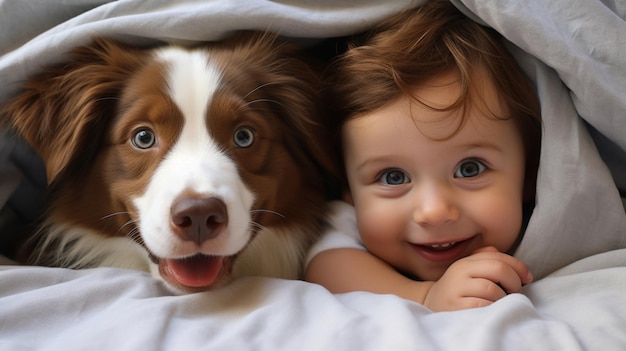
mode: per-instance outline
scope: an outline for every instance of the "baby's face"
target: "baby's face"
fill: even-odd
[[[461,111],[445,112],[433,110],[418,103],[405,96],[376,111],[346,121],[343,131],[346,167],[351,194],[357,213],[357,222],[363,242],[370,251],[399,270],[425,280],[437,280],[454,261],[467,256],[480,247],[493,246],[502,251],[510,250],[521,231],[524,176],[524,152],[522,140],[512,119],[500,120],[493,118],[490,113],[506,116],[490,83],[486,81],[480,93],[484,101],[468,111],[465,122],[455,134],[461,120]],[[441,75],[414,91],[415,95],[431,106],[446,106],[458,97],[459,87],[453,75]]]

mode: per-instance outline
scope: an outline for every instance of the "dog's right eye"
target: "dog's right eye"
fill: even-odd
[[[237,147],[244,148],[250,147],[254,141],[254,132],[251,128],[247,127],[241,127],[235,131],[233,136],[233,140]]]
[[[136,147],[140,149],[147,149],[155,145],[156,141],[156,137],[153,131],[149,129],[141,129],[134,133],[132,140],[132,144]]]

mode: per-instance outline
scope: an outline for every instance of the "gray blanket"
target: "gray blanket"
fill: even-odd
[[[242,279],[223,291],[171,297],[164,288],[145,273],[107,268],[79,271],[38,267],[0,266],[0,349],[14,350],[25,349],[282,349],[409,350],[452,349],[475,350],[626,350],[626,212],[620,194],[626,194],[626,7],[625,1],[573,0],[565,2],[538,0],[462,0],[454,2],[469,16],[500,31],[510,42],[509,47],[536,86],[540,97],[544,128],[537,192],[537,205],[516,256],[527,262],[538,281],[525,288],[522,294],[513,294],[486,308],[446,313],[432,313],[424,307],[392,296],[356,292],[335,296],[318,286],[304,282],[259,278]],[[316,39],[358,32],[380,18],[418,1],[281,0],[145,1],[50,0],[38,2],[7,0],[0,2],[0,102],[16,92],[16,83],[47,63],[62,61],[64,52],[96,35],[107,35],[139,43],[156,40],[185,43],[218,39],[233,29],[271,29],[288,36]],[[0,139],[0,204],[4,204],[0,221],[27,220],[35,215],[42,185],[41,166],[24,145],[4,134]],[[6,226],[0,233],[0,240],[13,234]]]

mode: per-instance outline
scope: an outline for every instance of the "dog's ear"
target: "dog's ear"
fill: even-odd
[[[70,53],[67,62],[46,68],[41,72],[26,81],[21,92],[2,109],[2,124],[9,124],[30,143],[44,161],[49,182],[70,165],[71,160],[77,160],[79,154],[89,157],[95,150],[96,145],[104,135],[104,127],[113,116],[121,89],[128,77],[142,62],[141,55],[137,54],[136,50],[108,39],[94,39],[92,44],[78,48]]]

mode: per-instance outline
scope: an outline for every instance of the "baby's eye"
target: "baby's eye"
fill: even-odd
[[[396,169],[392,169],[385,171],[381,174],[380,178],[380,182],[386,185],[397,185],[404,184],[410,182],[410,178],[408,176],[404,171]]]
[[[476,160],[468,160],[461,163],[455,172],[454,177],[457,178],[466,178],[475,177],[484,172],[487,168],[483,162]]]

